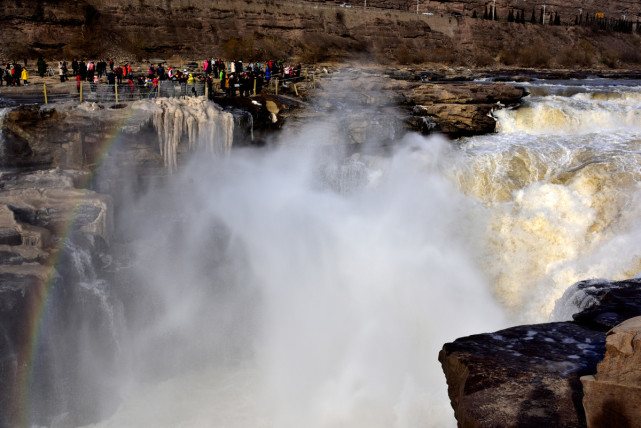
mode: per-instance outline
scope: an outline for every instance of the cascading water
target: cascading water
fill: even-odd
[[[637,86],[592,82],[591,86],[544,85],[532,88],[532,97],[521,109],[498,111],[501,133],[495,135],[471,138],[461,141],[462,160],[453,172],[463,191],[478,198],[492,209],[486,265],[499,300],[523,321],[543,321],[550,315],[555,302],[572,283],[589,278],[623,279],[632,277],[641,270],[641,261],[634,244],[641,233],[636,221],[641,175],[641,89]]]
[[[372,150],[352,155],[327,146],[323,130],[334,130],[332,121],[304,128],[276,148],[232,150],[224,157],[194,157],[172,176],[166,187],[155,189],[119,212],[116,225],[129,232],[126,243],[119,243],[114,280],[122,300],[126,334],[116,334],[121,366],[109,372],[118,388],[119,410],[95,426],[116,427],[166,426],[205,427],[439,427],[455,425],[437,355],[443,343],[468,334],[492,331],[522,321],[547,322],[557,299],[576,281],[596,277],[624,280],[640,271],[638,212],[641,130],[638,114],[641,87],[594,81],[585,85],[530,84],[531,98],[522,109],[499,111],[500,133],[453,142],[410,134],[398,142],[390,155],[378,155]],[[176,167],[175,147],[184,132],[197,141],[204,131],[176,110],[172,119],[160,114],[154,118],[168,168]],[[552,316],[566,319],[573,308],[585,304],[578,294]],[[103,305],[101,281],[84,281],[87,292]],[[207,141],[227,153],[229,132]]]

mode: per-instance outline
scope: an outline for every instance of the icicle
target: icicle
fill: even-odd
[[[182,138],[186,136],[189,150],[195,150],[202,147],[208,152],[216,156],[222,156],[228,153],[232,148],[234,119],[232,114],[224,112],[220,107],[207,100],[193,99],[159,99],[154,101],[161,109],[153,114],[153,124],[158,133],[160,153],[166,167],[173,171],[177,166],[177,149]]]

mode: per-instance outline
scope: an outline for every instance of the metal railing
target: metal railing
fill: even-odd
[[[163,80],[156,83],[148,82],[131,84],[125,81],[119,84],[109,84],[104,81],[98,82],[77,81],[55,82],[40,84],[32,84],[25,88],[24,92],[15,91],[5,94],[0,93],[0,104],[5,101],[8,105],[23,104],[48,104],[69,101],[107,103],[120,103],[161,97],[170,98],[213,96],[225,95],[226,90],[222,87],[220,79],[213,79],[209,85],[205,81],[196,80],[192,83],[181,82],[173,80]],[[253,95],[263,90],[268,90],[278,95],[281,90],[299,96],[299,90],[317,86],[317,82],[320,78],[316,72],[305,69],[296,77],[285,77],[275,73],[269,81],[263,80],[262,85],[257,85],[254,81],[248,92]],[[41,89],[34,91],[34,86]]]
[[[192,83],[165,80],[157,83],[133,84],[128,83],[114,84],[83,82],[73,82],[63,83],[61,89],[60,84],[56,84],[53,91],[43,84],[42,96],[31,96],[18,97],[20,102],[24,103],[30,101],[34,103],[53,103],[74,100],[82,102],[112,103],[129,102],[160,97],[174,98],[202,96],[206,94],[205,82],[199,81]]]

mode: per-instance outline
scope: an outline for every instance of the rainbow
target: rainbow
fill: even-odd
[[[31,420],[32,402],[32,394],[34,386],[34,371],[38,354],[42,347],[43,341],[43,333],[46,329],[47,311],[51,304],[52,300],[54,285],[64,248],[74,228],[79,208],[84,200],[80,199],[71,209],[67,216],[67,220],[59,235],[55,245],[51,250],[53,257],[45,275],[30,288],[26,295],[25,309],[21,323],[24,327],[24,335],[18,344],[17,369],[13,386],[10,422],[12,426],[21,427],[29,427],[34,424]],[[112,131],[108,133],[109,137],[100,142],[94,161],[89,167],[90,173],[85,188],[91,188],[106,156],[122,138],[122,129],[126,126],[131,124],[132,116],[130,112],[114,124]]]

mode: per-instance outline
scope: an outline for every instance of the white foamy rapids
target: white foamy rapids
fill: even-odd
[[[232,114],[224,111],[217,105],[201,98],[158,98],[153,102],[160,108],[154,109],[153,118],[153,123],[158,133],[159,138],[160,152],[163,157],[165,165],[171,170],[175,170],[177,166],[177,151],[179,143],[186,137],[189,150],[202,148],[215,156],[219,156],[227,154],[231,148],[233,139],[234,119]]]
[[[489,230],[486,267],[493,280],[497,297],[525,322],[547,321],[557,299],[575,282],[591,278],[628,279],[641,270],[641,257],[637,243],[641,236],[641,225],[637,220],[641,213],[641,123],[622,119],[599,132],[578,133],[578,128],[569,133],[560,132],[558,124],[549,126],[544,117],[532,117],[532,129],[522,126],[528,132],[508,133],[465,139],[460,146],[465,158],[452,171],[464,192],[482,199],[494,213]],[[589,111],[592,116],[615,114],[622,118],[639,114],[631,111],[641,98],[638,93],[609,97],[616,100],[614,113],[593,95],[562,97],[553,96],[534,101],[526,113],[552,109],[568,120],[579,104],[591,103],[581,111]],[[519,113],[512,112],[499,118],[512,124]],[[557,129],[557,134],[539,135],[535,128]],[[625,99],[629,106],[617,104]]]
[[[572,320],[572,315],[592,306],[598,303],[598,299],[589,294],[583,289],[579,288],[579,283],[575,283],[566,290],[562,297],[557,300],[553,311],[550,317],[551,321],[568,321]],[[590,286],[593,283],[598,283],[609,282],[606,280],[600,279],[583,281],[582,284]]]
[[[518,133],[524,133],[536,135],[561,134],[573,135],[627,130],[641,136],[641,93],[630,88],[625,88],[625,92],[614,92],[610,91],[581,93],[567,97],[556,95],[544,97],[537,97],[516,110],[512,109],[500,110],[495,113],[499,120],[499,132],[511,134]]]
[[[485,209],[472,199],[460,194],[442,174],[443,160],[452,154],[447,141],[411,136],[400,144],[406,148],[390,159],[355,156],[343,162],[323,152],[288,146],[272,151],[234,151],[226,158],[206,163],[195,160],[177,178],[172,193],[160,197],[174,206],[163,208],[165,215],[180,223],[179,233],[171,233],[171,223],[151,222],[147,240],[136,259],[146,279],[167,303],[158,332],[179,332],[201,346],[231,328],[222,344],[229,347],[245,330],[248,351],[219,365],[211,356],[209,369],[173,377],[165,382],[131,389],[122,408],[101,426],[268,427],[408,427],[447,427],[455,424],[437,354],[444,343],[462,335],[494,330],[507,324],[475,262],[479,257],[479,224],[487,220]],[[217,255],[205,238],[216,224],[224,224],[228,254]],[[140,361],[150,364],[164,354],[152,346],[139,351]],[[213,291],[223,286],[225,291],[208,301],[198,289]],[[305,142],[324,138],[312,129],[300,137]],[[232,272],[242,273],[242,283],[234,284]],[[134,347],[140,346],[150,334],[143,334]],[[221,266],[211,269],[213,256]],[[255,327],[245,329],[238,325],[249,323]],[[228,318],[215,318],[227,310]],[[187,347],[180,360],[187,360]]]

